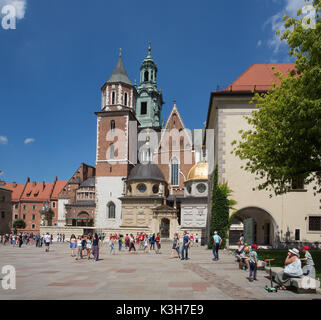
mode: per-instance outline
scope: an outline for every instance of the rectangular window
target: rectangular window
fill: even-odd
[[[26,205],[23,205],[23,210],[26,210]]]
[[[300,241],[300,229],[296,229],[295,232],[295,239],[296,241]]]
[[[19,219],[18,218],[18,215],[16,213],[15,215],[15,220]]]
[[[5,212],[1,212],[1,218],[5,218]]]
[[[35,227],[35,224],[32,224],[32,229],[36,228]]]
[[[292,179],[292,190],[304,190],[304,179],[301,177],[297,177]]]
[[[321,231],[321,216],[310,216],[309,219],[309,231]]]
[[[52,202],[52,207],[55,208],[56,208],[56,202]]]
[[[24,213],[23,215],[23,220],[27,219],[26,218],[26,215]]]
[[[147,102],[141,102],[141,115],[146,115],[147,113]]]
[[[35,210],[36,208],[36,206],[34,204],[32,207],[32,210]]]
[[[179,165],[176,163],[172,163],[171,166],[171,185],[173,186],[177,186],[178,184]]]
[[[15,204],[14,208],[17,209],[18,209],[18,204]]]
[[[32,215],[32,220],[35,220],[35,214]]]

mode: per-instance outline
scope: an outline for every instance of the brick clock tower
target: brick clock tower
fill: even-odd
[[[136,163],[137,155],[136,140],[137,142],[137,120],[135,116],[137,93],[135,86],[133,85],[128,76],[122,61],[122,55],[120,50],[119,60],[109,79],[101,88],[102,94],[102,98],[101,111],[96,112],[97,118],[97,139],[96,162],[96,196],[95,227],[100,229],[107,228],[111,229],[120,227],[121,222],[121,201],[118,199],[124,194],[124,181],[128,175],[133,163]]]

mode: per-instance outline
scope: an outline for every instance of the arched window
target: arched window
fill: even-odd
[[[115,128],[115,121],[113,120],[111,120],[110,124],[111,132],[114,132]]]
[[[114,159],[114,153],[115,155],[114,146],[112,143],[109,148],[109,157],[110,159]]]
[[[109,202],[107,205],[108,217],[108,219],[115,219],[115,204],[113,202]]]
[[[144,80],[146,83],[149,79],[149,73],[150,72],[146,71],[144,73]]]
[[[127,106],[128,102],[128,96],[127,92],[125,92],[124,97],[124,105]]]
[[[110,104],[114,105],[115,103],[115,97],[116,95],[114,90],[112,93],[112,103]]]
[[[176,157],[174,157],[171,161],[171,171],[170,169],[171,175],[171,185],[174,186],[178,186],[179,184],[179,163]]]

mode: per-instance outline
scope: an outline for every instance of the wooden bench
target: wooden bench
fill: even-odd
[[[292,278],[291,281],[291,286],[296,289],[297,294],[298,293],[316,293],[316,289],[320,288],[320,281],[314,279],[310,277],[302,275],[300,278]],[[284,270],[280,267],[272,267],[272,278],[274,279],[276,274]],[[270,275],[270,269],[271,268],[267,267],[265,269],[268,274]]]

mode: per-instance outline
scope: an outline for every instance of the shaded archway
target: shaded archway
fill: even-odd
[[[248,244],[255,243],[259,245],[274,246],[276,245],[276,236],[275,236],[277,228],[276,222],[270,213],[263,209],[258,207],[247,207],[238,211],[233,220],[230,228],[229,235],[229,244],[234,246],[238,242],[240,237],[240,233],[244,233],[245,240]]]
[[[161,220],[160,229],[160,234],[162,238],[169,238],[170,232],[170,220],[166,218],[162,218]]]

